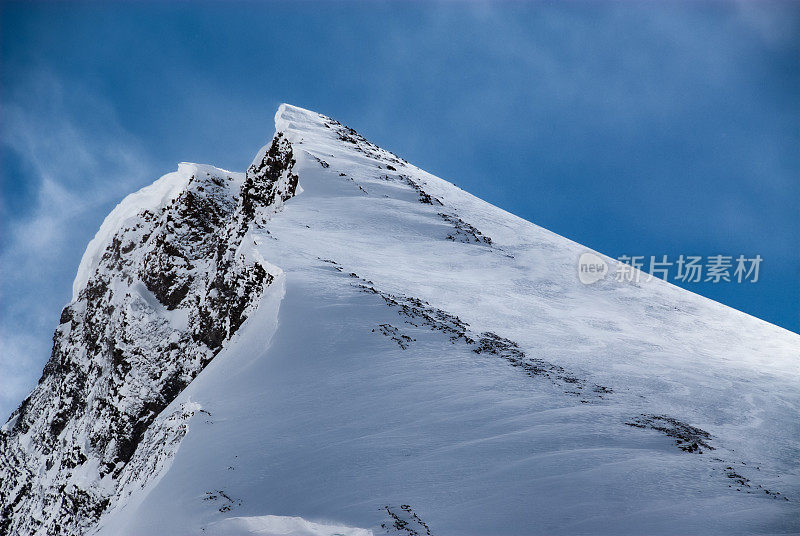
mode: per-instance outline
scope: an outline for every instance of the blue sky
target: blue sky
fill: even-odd
[[[406,159],[511,212],[608,255],[762,255],[759,283],[689,284],[686,288],[797,332],[800,327],[800,3],[456,3],[172,3],[0,3],[0,342],[0,413],[7,415],[34,385],[49,354],[51,337],[85,246],[105,216],[123,196],[174,169],[178,161],[196,161],[241,171],[272,134],[275,108],[285,101],[333,116]]]

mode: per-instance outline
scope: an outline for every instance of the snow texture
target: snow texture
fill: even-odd
[[[486,203],[365,140],[353,130],[320,114],[285,104],[276,113],[274,138],[258,152],[244,175],[189,163],[125,200],[109,215],[85,254],[42,381],[0,431],[0,534],[199,535],[281,534],[302,535],[501,536],[543,534],[789,534],[800,532],[800,336],[661,281],[620,282],[609,276],[589,286],[578,282],[577,260],[588,249]]]

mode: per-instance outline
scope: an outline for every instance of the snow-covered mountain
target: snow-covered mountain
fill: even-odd
[[[0,431],[0,535],[221,535],[262,534],[325,535],[737,534],[800,533],[800,336],[655,279],[636,283],[608,277],[588,286],[578,281],[577,260],[587,249],[484,202],[376,146],[333,119],[285,104],[276,113],[276,134],[244,174],[188,163],[127,198],[108,216],[85,253],[41,380]]]

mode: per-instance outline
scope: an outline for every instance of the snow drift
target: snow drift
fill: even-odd
[[[800,531],[800,336],[660,281],[619,282],[610,276],[588,286],[578,281],[577,260],[587,249],[497,208],[379,148],[336,120],[284,104],[276,112],[275,135],[243,174],[190,163],[124,200],[106,219],[84,256],[41,381],[0,432],[0,534],[185,534],[408,535],[653,534],[788,534]]]

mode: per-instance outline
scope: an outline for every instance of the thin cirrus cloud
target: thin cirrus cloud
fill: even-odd
[[[45,68],[24,73],[11,94],[4,95],[2,137],[3,158],[14,162],[16,173],[9,173],[2,180],[25,182],[14,187],[4,183],[4,195],[20,195],[3,201],[3,228],[0,254],[2,323],[0,327],[0,413],[6,417],[34,385],[50,351],[49,334],[57,322],[58,313],[68,300],[69,279],[87,242],[98,225],[98,214],[104,213],[143,180],[146,174],[147,160],[136,142],[116,122],[113,111],[104,100],[77,84],[66,85]],[[23,188],[24,194],[13,194]]]

